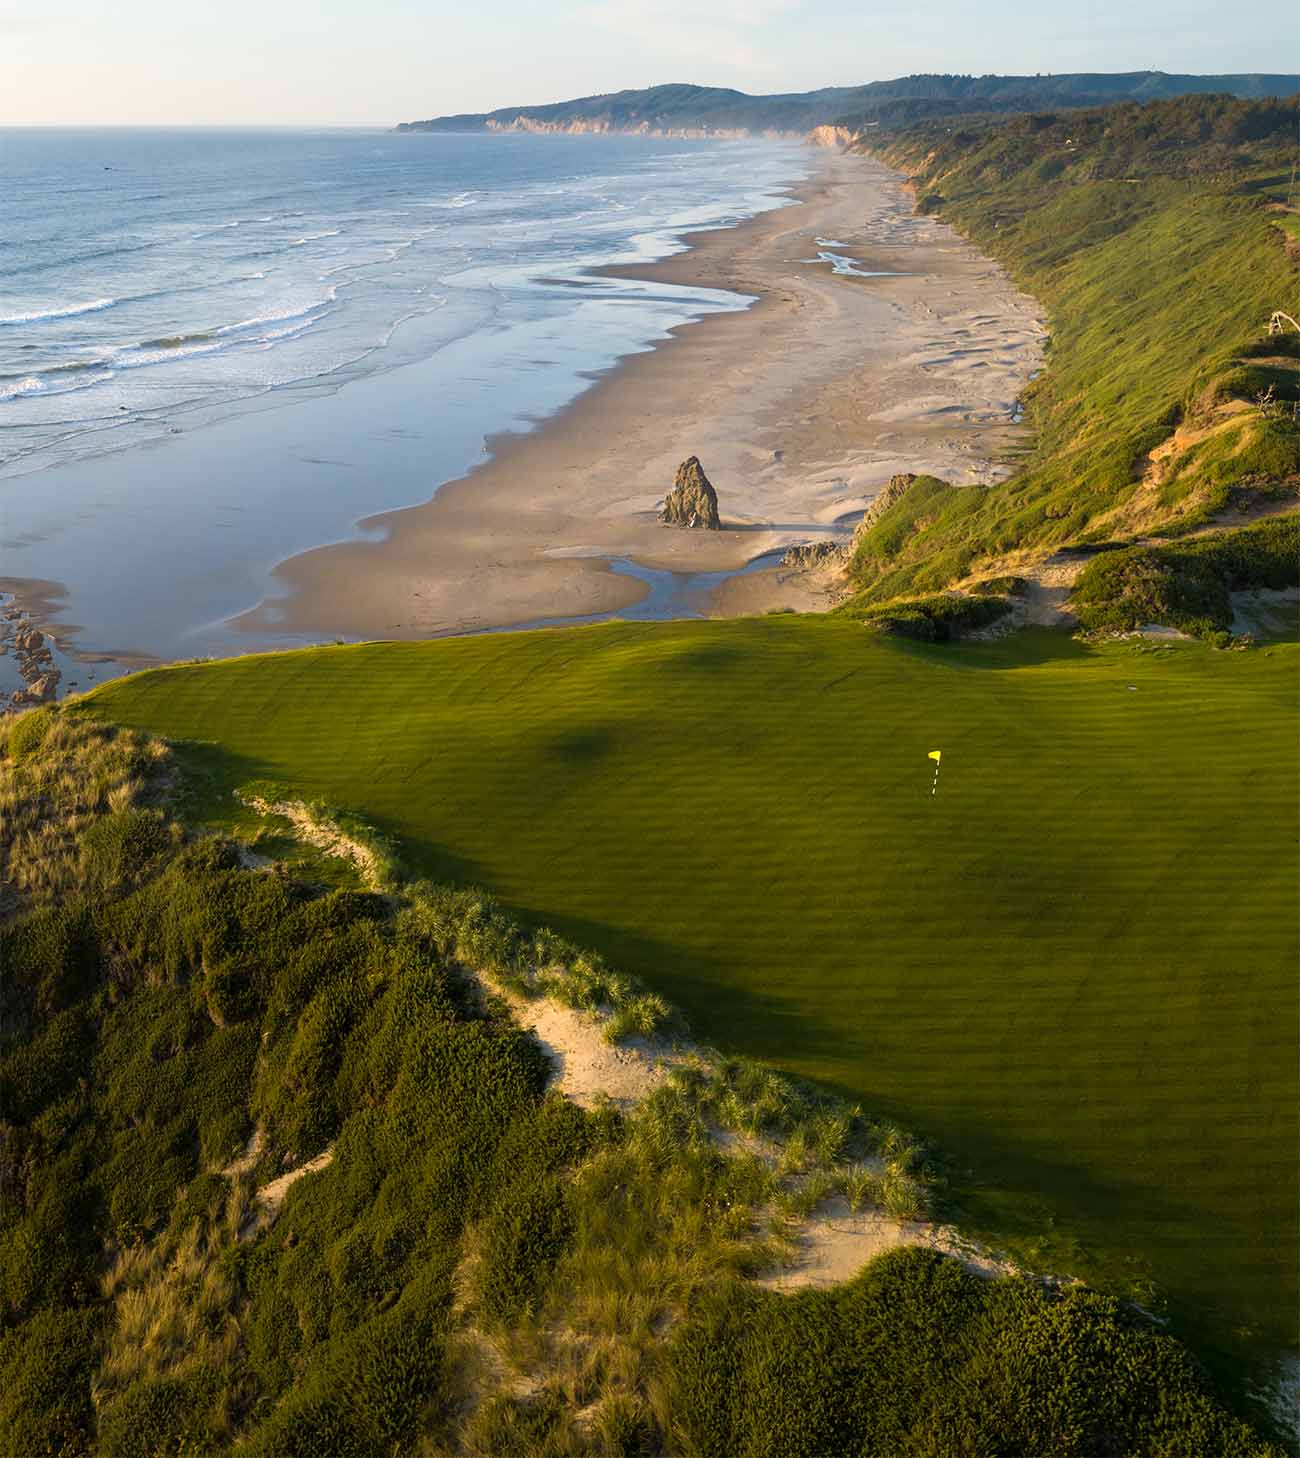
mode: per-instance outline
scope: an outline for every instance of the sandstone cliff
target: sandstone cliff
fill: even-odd
[[[845,126],[828,124],[816,127],[807,134],[806,140],[809,144],[828,149],[848,147],[855,139],[855,133]]]

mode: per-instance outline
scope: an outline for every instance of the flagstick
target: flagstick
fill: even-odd
[[[941,765],[941,761],[936,761],[936,766],[932,788],[932,797],[937,793],[937,786]]]

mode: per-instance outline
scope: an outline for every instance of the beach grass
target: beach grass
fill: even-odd
[[[948,1158],[954,1212],[969,1230],[1043,1268],[1090,1279],[1161,1311],[1212,1362],[1228,1369],[1295,1339],[1297,1101],[1295,643],[1230,654],[1197,643],[1089,645],[1043,630],[961,647],[880,636],[851,621],[786,615],[725,623],[618,624],[439,641],[336,647],[144,672],[105,686],[71,711],[171,739],[190,785],[188,815],[230,827],[249,822],[234,790],[260,777],[363,816],[394,841],[412,874],[490,889],[513,913],[596,950],[682,1009],[702,1039],[814,1080],[932,1139]],[[936,794],[928,751],[944,752]]]
[[[1271,382],[1277,401],[1295,399],[1295,372],[1282,356],[1289,346],[1266,333],[1270,316],[1297,296],[1297,265],[1277,224],[1297,123],[1293,103],[1252,103],[1205,97],[956,128],[942,122],[860,143],[910,175],[924,208],[954,225],[1043,304],[1050,322],[1046,369],[1021,395],[1034,440],[1013,477],[984,492],[942,489],[938,481],[899,506],[859,543],[852,567],[864,601],[879,602],[934,593],[1004,555],[1149,533],[1179,534],[1215,520],[1242,481],[1293,485],[1300,466],[1300,436],[1288,412],[1261,410],[1257,400]],[[1214,437],[1182,450],[1157,488],[1149,475],[1151,451],[1176,443],[1176,429],[1216,425]],[[1273,380],[1248,363],[1271,358]],[[1215,411],[1229,401],[1239,413],[1229,419]]]

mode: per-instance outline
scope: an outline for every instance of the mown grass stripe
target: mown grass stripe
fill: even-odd
[[[956,649],[879,641],[852,623],[784,617],[727,623],[620,625],[420,644],[376,644],[140,674],[99,691],[86,710],[180,740],[210,741],[185,753],[207,776],[202,812],[228,818],[235,784],[262,775],[362,813],[403,844],[404,859],[428,876],[487,885],[519,913],[599,949],[680,1005],[703,1036],[820,1081],[935,1137],[952,1154],[964,1214],[975,1229],[1034,1248],[1045,1263],[1140,1291],[1148,1277],[1169,1294],[1178,1322],[1212,1354],[1238,1355],[1292,1339],[1296,1306],[1297,1004],[1295,682],[1300,649],[1287,644],[1239,655],[1199,647],[1087,647],[1048,633]],[[943,783],[932,799],[927,752],[944,746]]]

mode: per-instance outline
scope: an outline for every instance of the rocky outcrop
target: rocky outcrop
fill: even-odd
[[[845,558],[846,550],[844,544],[824,540],[792,546],[786,550],[779,562],[780,566],[806,570],[818,567],[832,561],[837,562]]]
[[[868,505],[849,542],[845,543],[823,540],[804,543],[792,546],[785,551],[778,564],[783,567],[806,571],[824,568],[847,570],[859,542],[884,513],[897,503],[919,477],[912,473],[901,473],[892,477]]]
[[[870,503],[855,529],[850,549],[851,552],[865,534],[886,511],[896,504],[918,478],[915,473],[901,473],[893,476]]]
[[[11,604],[0,615],[0,655],[12,652],[24,686],[9,695],[7,702],[0,701],[0,713],[10,710],[17,711],[57,698],[61,676],[45,634],[33,625],[23,610]]]
[[[715,490],[707,478],[697,457],[691,456],[677,470],[673,488],[665,500],[659,514],[659,520],[669,525],[717,530],[721,527]]]

